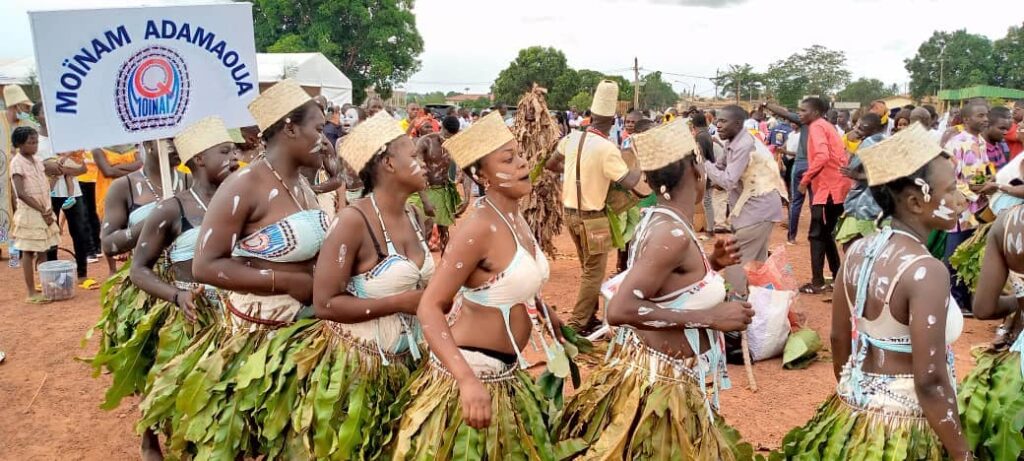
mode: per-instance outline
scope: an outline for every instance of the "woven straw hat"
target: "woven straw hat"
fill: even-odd
[[[342,138],[339,148],[339,155],[358,173],[374,155],[380,151],[389,143],[406,134],[398,122],[385,111],[381,111],[372,117],[356,125],[348,135]]]
[[[285,117],[295,109],[312,100],[308,93],[296,82],[290,79],[285,79],[272,86],[248,104],[248,108],[255,119],[260,130],[263,131]]]
[[[174,139],[174,145],[183,164],[207,149],[226,142],[233,142],[222,120],[218,117],[210,117],[203,118],[183,129]]]
[[[683,118],[677,118],[676,120],[656,127],[644,132],[632,136],[632,144],[640,169],[644,171],[654,171],[693,154],[698,145]]]
[[[915,123],[899,132],[895,135],[883,141],[857,152],[865,168],[869,186],[875,186],[885,184],[899,178],[909,176],[942,153],[942,147],[936,143],[930,132],[919,123]]]
[[[602,80],[597,86],[590,109],[592,114],[602,116],[615,116],[618,99],[618,85],[615,81],[609,80]]]
[[[447,150],[460,168],[465,168],[485,156],[493,152],[510,141],[514,140],[513,134],[506,125],[499,112],[493,111],[473,124],[468,128],[459,132],[444,143],[443,148]]]
[[[18,85],[6,85],[3,90],[3,94],[6,107],[11,108],[17,105],[24,104],[32,105],[32,101],[28,97],[22,88]]]

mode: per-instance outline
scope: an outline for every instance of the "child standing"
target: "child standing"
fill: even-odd
[[[59,231],[55,223],[55,216],[51,206],[49,181],[45,173],[43,163],[35,157],[39,140],[37,131],[30,127],[17,127],[12,134],[12,145],[16,153],[11,160],[10,171],[17,201],[12,234],[15,245],[22,253],[22,264],[28,296],[26,302],[40,305],[49,301],[35,289],[34,272],[36,265],[46,258],[46,251],[59,243]]]

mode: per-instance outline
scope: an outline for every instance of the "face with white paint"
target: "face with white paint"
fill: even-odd
[[[323,112],[315,102],[310,101],[284,118],[285,123],[268,141],[268,152],[272,143],[284,154],[294,157],[299,166],[314,168],[321,168],[323,161],[321,151],[324,144],[324,138],[322,133],[326,120]],[[294,117],[300,110],[302,115],[298,117]]]
[[[512,199],[518,199],[529,194],[532,188],[529,176],[529,167],[527,162],[522,156],[517,143],[513,140],[503,145],[496,150],[483,157],[479,162],[479,168],[477,176],[487,188],[488,195],[493,193],[506,196]]]
[[[239,168],[239,153],[234,144],[230,142],[226,142],[214,146],[202,152],[192,160],[194,172],[203,171],[207,179],[214,185],[220,185],[228,176]]]
[[[959,218],[966,208],[966,200],[962,193],[957,189],[953,163],[948,159],[939,157],[930,161],[928,171],[927,180],[930,187],[930,200],[925,203],[923,194],[918,190],[912,188],[914,196],[908,202],[912,210],[916,209],[920,213],[922,221],[927,224],[929,228],[939,230],[950,230],[955,228]]]
[[[394,184],[402,188],[404,192],[412,193],[424,190],[427,186],[427,171],[423,162],[418,153],[413,141],[408,136],[400,136],[388,144],[385,152],[379,161],[372,161],[367,165],[377,170],[373,173],[376,177],[375,184],[383,186],[386,182],[382,177],[388,175],[393,176]]]

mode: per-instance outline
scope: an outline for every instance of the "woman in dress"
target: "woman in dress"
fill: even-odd
[[[1016,422],[1020,409],[1024,407],[1024,367],[1021,354],[1024,350],[1024,335],[1020,335],[1024,324],[1020,309],[1024,295],[1024,206],[1018,204],[1001,212],[988,231],[982,267],[973,300],[973,313],[977,319],[992,320],[1008,317],[1002,328],[1004,337],[988,348],[974,350],[976,365],[962,383],[958,392],[960,416],[968,446],[980,459],[1017,460],[1024,454],[1024,448],[1017,442],[1023,438],[1021,425]],[[1019,186],[998,186],[1003,194]],[[996,207],[997,199],[993,198],[992,208]],[[1012,288],[1005,296],[1007,284]]]
[[[187,189],[190,185],[190,178],[173,169],[181,162],[176,151],[166,140],[145,142],[145,164],[142,169],[114,180],[105,193],[105,209],[100,235],[103,252],[110,257],[130,254],[141,235],[146,218],[159,206],[163,192],[158,153],[156,146],[157,142],[165,143],[171,168],[171,188],[174,193]],[[102,409],[115,409],[123,397],[143,391],[142,382],[126,372],[134,362],[130,358],[133,351],[125,347],[145,313],[150,299],[129,278],[130,264],[125,264],[103,283],[100,295],[101,305],[101,317],[86,337],[91,336],[95,329],[101,333],[99,349],[92,361],[95,374],[104,366],[113,374],[113,385],[108,389]]]
[[[627,271],[608,282],[607,288],[615,291],[607,307],[608,323],[619,326],[609,361],[593,372],[568,404],[555,432],[563,442],[575,446],[583,459],[650,459],[667,455],[668,459],[721,460],[750,459],[753,451],[748,444],[740,444],[737,432],[725,425],[718,413],[718,389],[728,388],[722,331],[744,331],[754,314],[748,303],[726,301],[725,280],[715,271],[739,261],[734,242],[718,240],[710,259],[705,253],[690,223],[706,189],[701,155],[694,153],[698,145],[682,117],[672,122],[632,136],[632,148],[650,186],[660,194],[655,205],[644,209],[631,249]],[[703,384],[713,382],[708,391]]]
[[[952,350],[948,347],[961,334],[963,322],[959,308],[951,297],[948,272],[942,262],[932,256],[925,245],[930,231],[952,229],[965,206],[965,197],[957,190],[952,162],[922,126],[916,123],[883,142],[859,151],[874,198],[882,210],[882,218],[892,217],[890,225],[852,245],[842,268],[833,300],[832,341],[834,374],[839,381],[836,394],[828,399],[806,425],[792,430],[783,439],[782,454],[788,459],[932,460],[947,457],[957,460],[973,458],[961,428],[952,365]]]
[[[520,212],[518,202],[531,191],[528,166],[500,115],[495,112],[443,143],[456,163],[487,191],[476,203],[472,216],[458,226],[435,277],[419,302],[418,316],[433,357],[409,387],[413,400],[404,410],[393,459],[502,459],[506,456],[545,460],[555,458],[545,411],[547,404],[524,369],[528,364],[522,354],[533,333],[549,354],[548,363],[569,367],[560,342],[544,340],[542,328],[555,337],[562,324],[541,302],[540,291],[549,274],[549,265]]]
[[[192,452],[199,458],[235,459],[241,457],[292,458],[286,453],[303,448],[285,445],[283,436],[295,409],[296,381],[272,382],[277,372],[297,366],[278,355],[266,355],[270,345],[288,341],[294,335],[310,327],[311,321],[296,322],[297,317],[311,313],[314,264],[327,231],[327,223],[308,184],[299,173],[300,167],[317,167],[324,142],[322,131],[325,121],[323,112],[296,82],[286,79],[261,94],[249,106],[266,142],[266,154],[231,176],[216,190],[200,227],[192,268],[194,281],[219,288],[226,317],[224,325],[207,329],[182,353],[159,372],[151,393],[161,395],[167,405],[174,404],[168,450],[177,456]]]
[[[195,282],[192,275],[192,266],[199,230],[209,203],[219,185],[238,168],[238,152],[220,118],[210,117],[201,120],[183,130],[173,141],[179,156],[192,173],[193,183],[188,190],[180,192],[154,210],[146,220],[133,256],[130,275],[132,282],[150,296],[148,310],[129,343],[139,351],[139,359],[134,366],[140,372],[132,374],[138,378],[155,377],[162,366],[183,351],[200,330],[213,323],[218,314],[219,298],[213,287]],[[169,431],[168,415],[160,409],[170,410],[169,406],[152,405],[163,396],[151,394],[153,379],[148,379],[145,398],[140,406],[143,416],[138,426],[140,432],[148,434],[160,430]],[[155,439],[143,438],[143,456],[158,459],[161,453]]]

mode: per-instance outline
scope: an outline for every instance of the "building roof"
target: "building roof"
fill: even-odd
[[[938,97],[941,100],[956,101],[977,98],[1024,99],[1024,90],[1013,89],[984,85],[978,85],[966,88],[943,90],[939,92]]]

